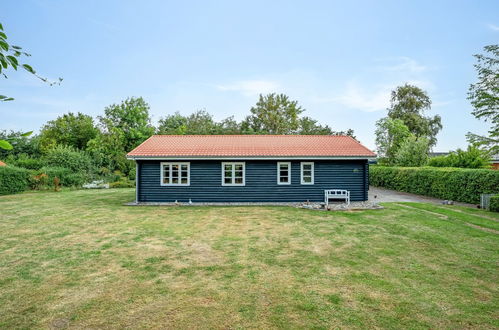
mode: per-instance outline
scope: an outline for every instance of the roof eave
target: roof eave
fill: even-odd
[[[219,160],[238,159],[245,160],[278,160],[301,159],[305,159],[309,160],[313,159],[324,160],[376,160],[376,155],[366,155],[344,156],[309,156],[311,155],[303,156],[241,156],[239,155],[225,156],[159,156],[127,155],[126,158],[130,160]]]

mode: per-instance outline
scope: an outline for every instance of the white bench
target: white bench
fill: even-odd
[[[326,209],[329,203],[329,199],[344,199],[348,206],[350,203],[350,192],[347,190],[331,189],[333,190],[325,190],[325,201]]]

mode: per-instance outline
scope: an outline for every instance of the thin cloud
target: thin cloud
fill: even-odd
[[[493,30],[494,31],[499,31],[499,26],[498,26],[494,24],[488,24],[489,29]]]
[[[348,108],[359,110],[365,112],[374,112],[386,110],[390,103],[391,91],[397,87],[406,83],[417,86],[424,89],[432,89],[434,85],[430,82],[421,80],[410,80],[410,81],[374,86],[361,86],[355,81],[349,81],[341,94],[333,97],[319,97],[314,99],[315,102],[320,103],[337,103]]]
[[[421,64],[417,61],[409,57],[402,56],[396,57],[384,59],[378,61],[389,62],[387,65],[377,66],[376,69],[382,71],[400,72],[411,73],[419,73],[428,70],[428,67]]]
[[[339,103],[349,108],[358,109],[367,112],[373,112],[386,109],[389,104],[390,94],[390,87],[385,87],[379,88],[376,90],[363,88],[354,82],[349,82],[341,96],[332,98],[331,101]]]
[[[231,84],[223,85],[217,85],[216,88],[221,91],[234,91],[239,92],[246,96],[252,96],[260,94],[264,94],[279,91],[281,88],[279,84],[273,81],[261,80],[246,80],[242,81],[238,81]]]

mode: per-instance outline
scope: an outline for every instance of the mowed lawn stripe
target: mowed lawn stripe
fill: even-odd
[[[117,190],[42,192],[0,197],[0,328],[65,327],[88,328],[160,327],[197,328],[352,328],[378,327],[391,328],[490,328],[498,326],[498,266],[499,243],[496,235],[465,226],[459,221],[445,221],[428,213],[388,203],[383,210],[348,212],[330,212],[281,207],[127,207],[122,204],[133,199],[133,189]]]
[[[451,208],[445,208],[430,204],[418,203],[399,203],[401,204],[413,207],[419,209],[440,214],[447,217],[451,220],[464,222],[476,225],[482,227],[491,229],[499,232],[499,222],[492,217],[488,218],[487,216],[493,212],[482,212],[487,214],[485,215],[477,214],[473,214],[461,211],[460,209],[455,210]]]

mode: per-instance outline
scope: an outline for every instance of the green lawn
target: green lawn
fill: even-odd
[[[148,327],[207,328],[360,328],[364,327],[413,328],[499,328],[499,254],[498,215],[477,210],[421,204],[385,204],[386,209],[357,212],[328,212],[282,207],[129,207],[122,204],[134,198],[133,189],[116,190],[45,192],[0,197],[0,328],[144,328]]]

